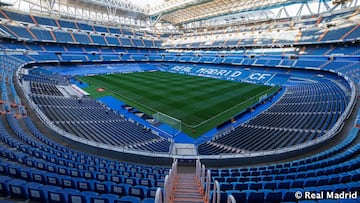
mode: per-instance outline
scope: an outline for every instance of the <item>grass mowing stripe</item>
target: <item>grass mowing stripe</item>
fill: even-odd
[[[106,94],[113,96],[146,113],[151,115],[157,111],[167,114],[182,121],[184,132],[192,136],[198,136],[229,119],[233,116],[245,109],[250,105],[258,100],[258,96],[264,94],[264,91],[269,91],[268,95],[279,89],[266,86],[220,80],[209,78],[200,77],[162,72],[139,72],[137,73],[106,75],[101,75],[89,77],[81,77],[78,79],[89,83],[89,87],[85,89],[92,95],[100,95],[104,97],[105,93],[99,93],[95,92],[97,87],[102,87],[106,89]],[[189,126],[197,126],[193,129]],[[252,97],[251,102],[247,101]]]

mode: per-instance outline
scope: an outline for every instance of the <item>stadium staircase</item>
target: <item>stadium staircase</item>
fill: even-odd
[[[172,203],[205,203],[205,195],[202,190],[200,184],[199,180],[196,177],[196,176],[195,172],[189,171],[181,171],[181,167],[179,167],[177,176],[176,178],[174,187]]]

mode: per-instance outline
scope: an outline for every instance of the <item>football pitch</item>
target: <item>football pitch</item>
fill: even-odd
[[[201,77],[163,72],[158,71],[156,72],[144,72],[78,77],[78,79],[90,85],[83,89],[88,92],[91,97],[97,98],[105,96],[112,96],[141,111],[149,115],[159,112],[168,115],[181,121],[181,127],[183,132],[193,137],[197,137],[230,119],[259,101],[259,98],[272,94],[280,88],[262,85],[237,82]],[[98,88],[104,88],[102,92],[97,91]]]

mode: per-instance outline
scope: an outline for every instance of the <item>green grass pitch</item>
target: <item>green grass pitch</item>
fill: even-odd
[[[270,95],[280,88],[261,85],[230,81],[201,77],[162,72],[138,72],[132,73],[78,77],[78,79],[89,84],[89,87],[83,89],[95,98],[110,95],[150,115],[161,112],[182,121],[182,131],[193,137],[197,137],[228,120],[255,103],[259,101],[259,98],[265,94]],[[98,92],[97,88],[104,88],[105,92]]]

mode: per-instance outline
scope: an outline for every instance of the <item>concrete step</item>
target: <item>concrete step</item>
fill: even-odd
[[[174,189],[172,203],[204,203],[204,196],[205,195],[200,192],[200,187],[195,178],[195,174],[193,173],[178,173]]]

